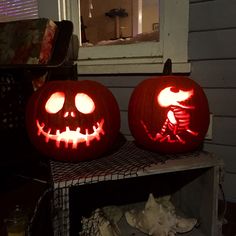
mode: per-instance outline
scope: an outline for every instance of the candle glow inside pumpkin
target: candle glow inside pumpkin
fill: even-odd
[[[38,136],[43,135],[45,138],[45,142],[48,142],[53,139],[56,143],[56,147],[60,149],[60,144],[62,141],[65,143],[65,147],[68,148],[70,143],[72,144],[72,148],[76,150],[78,143],[86,142],[86,146],[89,146],[91,141],[95,139],[100,141],[100,135],[104,135],[105,133],[103,129],[104,119],[103,119],[92,126],[93,132],[89,133],[88,129],[85,129],[85,133],[81,133],[81,127],[77,127],[75,130],[71,130],[69,126],[66,126],[64,131],[57,129],[53,135],[51,132],[51,128],[47,126],[42,121],[41,125],[39,120],[36,120],[36,124],[38,129]],[[45,110],[50,114],[55,114],[60,111],[63,107],[65,102],[65,94],[62,92],[54,92],[47,101],[45,105]],[[84,114],[88,114],[92,113],[95,109],[95,105],[92,99],[87,94],[83,93],[77,93],[75,97],[75,106],[78,110],[80,112]],[[62,117],[66,118],[70,116],[74,118],[76,117],[76,113],[72,111],[66,111]],[[46,131],[44,128],[46,127]]]
[[[156,133],[155,138],[150,134],[147,127],[143,121],[141,121],[142,125],[147,133],[150,139],[154,141],[164,142],[165,141],[171,143],[180,142],[178,143],[184,144],[187,142],[179,135],[183,132],[187,132],[197,137],[198,133],[193,131],[189,128],[191,119],[188,109],[195,109],[195,107],[191,105],[183,104],[190,99],[195,94],[193,89],[187,91],[181,90],[175,87],[171,86],[165,88],[161,90],[157,97],[158,104],[164,108],[168,108],[165,121],[160,131]]]

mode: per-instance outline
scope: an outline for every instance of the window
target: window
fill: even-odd
[[[112,0],[108,1],[98,0],[80,0],[81,24],[81,42],[83,47],[89,46],[126,44],[137,43],[145,41],[158,41],[159,37],[159,0],[120,0]]]
[[[0,22],[17,20],[26,19],[30,19],[37,18],[38,16],[38,5],[37,0],[1,0],[0,3]]]
[[[153,73],[162,72],[164,63],[168,58],[172,58],[173,68],[173,72],[190,72],[190,67],[187,56],[188,26],[189,0],[154,0],[158,2],[159,10],[158,19],[151,23],[153,31],[157,29],[159,30],[158,39],[154,41],[148,41],[128,44],[108,45],[97,45],[85,48],[83,44],[79,49],[78,64],[78,71],[82,74],[135,73]],[[74,33],[78,35],[82,42],[81,20],[84,13],[83,0],[59,0],[59,20],[66,19],[71,20],[74,24]],[[130,0],[140,5],[143,1],[147,2],[152,0]],[[94,14],[95,9],[93,5],[90,10],[89,14]],[[94,0],[87,0],[88,7],[90,3],[94,4]]]

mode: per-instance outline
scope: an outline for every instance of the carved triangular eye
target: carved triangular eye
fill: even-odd
[[[64,104],[65,100],[65,94],[62,92],[56,92],[52,94],[47,101],[45,107],[45,109],[48,113],[53,114],[54,114],[61,110]]]
[[[78,110],[79,111],[84,114],[89,114],[93,112],[95,108],[95,105],[92,99],[93,98],[90,98],[87,94],[83,93],[77,93],[75,97],[75,103],[76,107]]]

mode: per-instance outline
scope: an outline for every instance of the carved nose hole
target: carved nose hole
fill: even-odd
[[[65,118],[71,116],[71,117],[75,117],[76,116],[74,112],[73,111],[71,112],[65,112],[64,117]]]

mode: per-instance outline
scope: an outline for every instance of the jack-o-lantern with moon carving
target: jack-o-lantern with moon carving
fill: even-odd
[[[99,157],[111,149],[118,136],[120,127],[120,111],[116,100],[110,90],[103,85],[97,82],[89,80],[76,81],[72,80],[64,81],[51,81],[47,82],[30,97],[26,110],[26,125],[29,137],[31,141],[40,152],[49,157],[56,160],[75,162],[94,159]]]
[[[136,143],[145,148],[154,151],[162,153],[181,153],[195,150],[200,147],[208,130],[209,122],[209,110],[207,98],[201,86],[191,79],[184,76],[164,75],[166,76],[158,76],[146,79],[139,84],[134,90],[129,101],[129,108],[128,112],[129,126],[131,132],[136,141]]]

